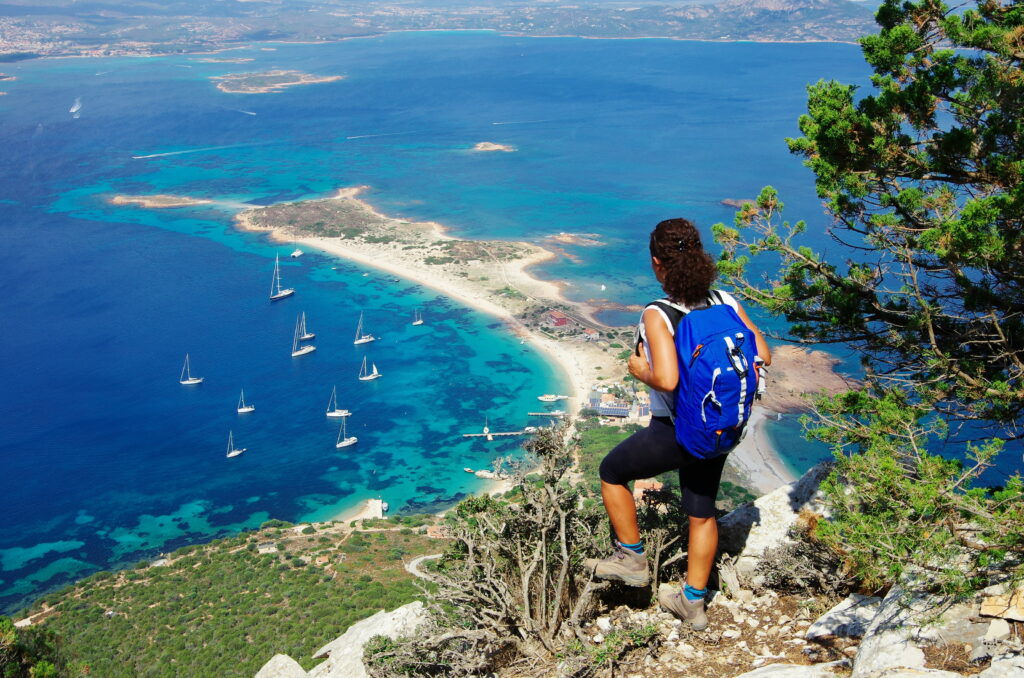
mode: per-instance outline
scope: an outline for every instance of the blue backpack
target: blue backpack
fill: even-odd
[[[677,442],[696,458],[709,459],[730,451],[739,441],[758,391],[757,347],[754,333],[746,326],[732,307],[725,303],[719,292],[712,291],[709,306],[684,312],[665,301],[652,302],[676,321],[675,342],[680,376],[675,395],[674,423]]]

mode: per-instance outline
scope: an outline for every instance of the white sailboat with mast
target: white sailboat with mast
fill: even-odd
[[[303,311],[300,316],[300,332],[299,341],[307,341],[312,340],[316,337],[315,333],[308,331],[306,321],[306,315]]]
[[[364,355],[358,379],[364,381],[368,381],[376,379],[383,375],[377,371],[375,363],[372,363],[372,371],[367,371],[367,359]]]
[[[183,367],[180,375],[179,382],[184,385],[196,385],[201,383],[204,381],[204,377],[193,377],[190,372],[189,354],[186,354]]]
[[[414,312],[414,320],[411,324],[414,326],[418,326],[423,324],[424,322],[423,318],[422,313],[418,308]]]
[[[301,345],[300,326],[301,318],[297,318],[293,339],[291,355],[294,358],[314,352],[316,348],[313,344]]]
[[[244,399],[244,388],[241,391],[239,400],[236,409],[239,414],[249,413],[255,411],[255,407],[252,403],[247,404]]]
[[[345,447],[350,446],[358,442],[358,438],[354,436],[347,436],[346,419],[342,418],[342,427],[339,430],[338,438],[335,447],[339,449]]]
[[[233,432],[229,430],[229,434],[226,457],[231,458],[239,455],[245,452],[247,448],[235,448],[233,441]]]
[[[294,294],[295,290],[292,288],[282,288],[281,285],[279,255],[275,255],[275,264],[274,271],[270,293],[270,301],[276,301],[288,297]]]
[[[340,409],[337,403],[336,386],[332,389],[332,393],[327,406],[326,416],[331,418],[346,417],[351,415],[350,411],[346,409]]]
[[[375,338],[372,334],[363,334],[363,314],[361,311],[355,334],[354,345],[359,345],[375,341]]]

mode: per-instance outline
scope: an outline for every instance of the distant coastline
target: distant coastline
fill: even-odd
[[[503,37],[535,39],[626,40],[665,40],[677,42],[723,44],[742,43],[792,45],[835,44],[859,47],[860,43],[854,40],[795,40],[764,38],[696,38],[659,35],[639,36],[591,36],[567,34],[548,35],[526,34],[489,28],[471,29],[458,29],[432,28],[428,29],[398,29],[358,35],[346,36],[335,39],[314,41],[306,40],[268,40],[259,44],[300,45],[322,45],[337,44],[356,40],[373,39],[393,34],[424,33],[489,32]],[[156,58],[182,56],[178,53],[125,51],[121,52],[115,49],[107,53],[47,54],[35,54],[22,60],[41,59],[95,58],[129,57]],[[192,56],[256,47],[253,43],[241,44],[228,44],[212,49],[207,48],[186,54]],[[277,48],[260,47],[260,51],[272,51]],[[343,79],[343,75],[335,79]]]

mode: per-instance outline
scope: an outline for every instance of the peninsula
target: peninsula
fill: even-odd
[[[571,383],[574,409],[588,406],[592,387],[619,382],[626,376],[624,354],[632,340],[632,328],[611,328],[595,320],[596,305],[567,301],[557,284],[530,276],[529,267],[554,258],[556,254],[533,243],[497,240],[469,240],[450,236],[442,225],[431,222],[412,222],[383,215],[361,198],[368,186],[343,188],[330,198],[286,203],[245,210],[236,216],[236,223],[245,230],[267,232],[275,241],[300,243],[411,280],[504,320],[512,331],[532,343],[563,368]],[[775,350],[768,397],[758,406],[750,435],[729,457],[733,468],[738,470],[749,488],[766,492],[794,479],[765,434],[762,422],[770,416],[807,409],[807,394],[845,390],[850,384],[832,370],[837,361],[826,353],[782,345]],[[572,242],[579,238],[594,247],[603,244],[592,235],[557,234],[555,241]]]
[[[333,196],[245,209],[234,217],[241,229],[266,233],[276,241],[300,244],[416,282],[504,321],[511,332],[537,347],[559,366],[570,381],[571,411],[595,407],[593,397],[627,393],[625,364],[632,345],[632,328],[609,327],[596,319],[595,312],[608,308],[641,310],[605,301],[577,302],[566,300],[558,283],[537,278],[528,273],[530,267],[560,256],[569,256],[559,245],[604,246],[598,233],[557,233],[542,240],[550,247],[520,241],[463,239],[449,235],[443,225],[433,222],[415,222],[383,215],[361,198],[368,186],[341,188]],[[810,394],[839,392],[857,386],[833,370],[839,360],[826,353],[788,345],[775,346],[766,397],[756,405],[746,439],[728,457],[735,480],[760,493],[768,492],[795,479],[765,433],[764,421],[789,413],[806,411]],[[159,209],[207,204],[211,200],[161,194],[144,196],[114,196],[109,203]],[[640,394],[634,404],[616,401],[613,405],[639,412],[646,399]]]
[[[243,73],[218,76],[211,76],[211,80],[217,82],[217,89],[227,93],[243,93],[247,94],[262,93],[276,93],[293,86],[332,82],[344,79],[341,75],[325,76],[318,76],[293,70],[272,70],[259,73]]]
[[[449,235],[443,225],[433,222],[415,222],[383,215],[361,198],[368,186],[341,188],[333,196],[245,209],[234,217],[241,229],[266,233],[276,241],[300,244],[416,282],[504,321],[513,333],[534,345],[559,366],[569,379],[572,411],[594,406],[592,398],[601,391],[625,393],[626,361],[632,345],[632,328],[612,328],[595,319],[595,313],[606,308],[628,308],[611,302],[573,302],[562,296],[560,284],[531,276],[529,267],[566,255],[558,245],[604,246],[597,234],[558,233],[543,239],[550,247],[520,241],[463,239]],[[806,410],[810,394],[839,392],[857,385],[833,370],[839,361],[827,353],[781,344],[773,349],[773,363],[769,371],[768,394],[756,406],[747,437],[729,457],[729,465],[742,485],[763,493],[794,480],[762,426],[767,419]],[[144,196],[114,196],[109,203],[160,209],[208,204],[211,200],[159,194]],[[630,410],[629,403],[615,403]]]

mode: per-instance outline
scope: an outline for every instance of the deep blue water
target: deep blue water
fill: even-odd
[[[4,67],[17,78],[0,98],[0,229],[0,337],[5,369],[0,406],[0,609],[12,610],[38,594],[97,570],[123,565],[177,546],[257,526],[266,519],[321,520],[379,494],[397,511],[431,511],[481,487],[463,470],[515,451],[518,442],[472,443],[459,436],[488,422],[495,429],[525,425],[539,393],[562,390],[561,375],[491,319],[406,282],[314,253],[282,262],[285,284],[299,289],[295,297],[271,306],[266,297],[275,253],[292,249],[231,228],[231,217],[241,206],[324,196],[343,186],[369,184],[368,199],[387,213],[443,222],[460,236],[540,239],[560,231],[597,233],[606,247],[580,248],[538,273],[569,282],[569,296],[638,304],[659,293],[646,264],[646,234],[659,219],[686,214],[705,227],[733,216],[720,199],[753,197],[765,183],[778,187],[794,218],[820,215],[809,172],[787,152],[782,138],[795,135],[807,84],[825,76],[858,83],[866,78],[858,50],[846,45],[778,45],[509,38],[487,33],[410,33],[329,45],[267,45],[225,54],[254,59],[244,64],[205,63],[198,57],[27,61]],[[208,76],[272,68],[345,75],[347,79],[258,96],[218,92]],[[106,200],[114,194],[172,193],[213,199],[213,205],[165,211],[111,206]],[[359,445],[335,451],[337,425],[322,414],[335,383]],[[302,310],[318,335],[315,355],[290,358],[293,323]],[[378,342],[357,348],[350,343],[360,309]],[[355,379],[363,354],[376,361],[385,378],[366,384]],[[189,388],[177,383],[185,352],[205,384]],[[790,463],[803,468],[822,453],[796,443]],[[481,140],[515,145],[516,153],[471,153]],[[228,429],[248,452],[232,461],[223,458]],[[242,387],[257,412],[240,418],[233,410]],[[424,308],[427,325],[410,327],[414,308]],[[77,119],[68,111],[77,98],[82,103]]]

